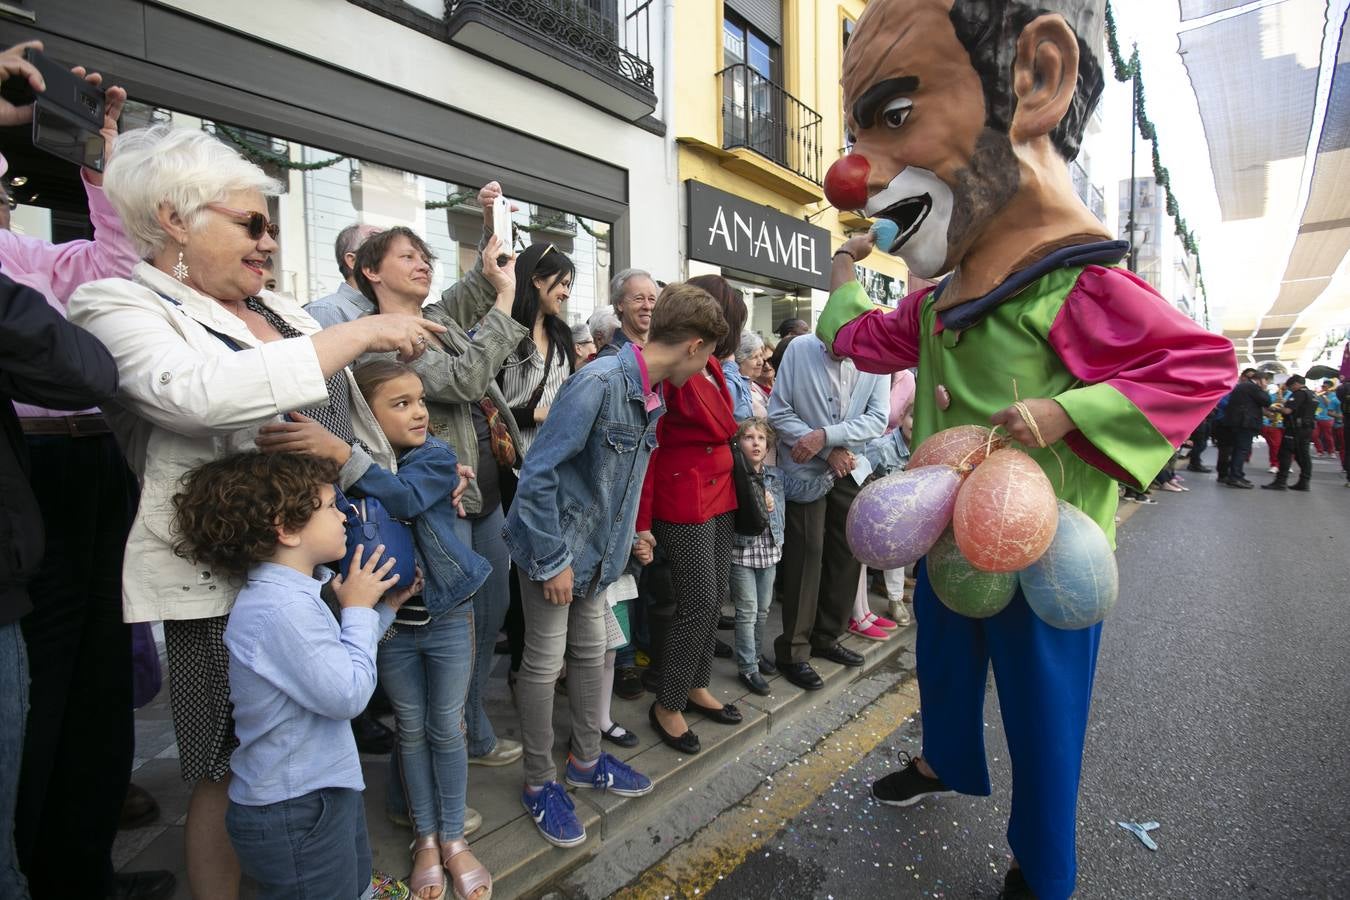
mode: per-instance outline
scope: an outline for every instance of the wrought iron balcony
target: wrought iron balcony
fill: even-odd
[[[820,128],[822,116],[747,64],[735,64],[727,67],[717,73],[721,85],[723,133],[722,143],[723,149],[748,148],[816,184],[821,184],[822,154]]]
[[[446,23],[450,40],[457,45],[633,121],[655,110],[654,71],[651,62],[651,10],[654,0],[446,0]]]

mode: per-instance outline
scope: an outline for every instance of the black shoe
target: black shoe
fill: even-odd
[[[649,719],[650,723],[663,743],[681,753],[688,755],[697,754],[702,749],[697,735],[691,730],[687,730],[680,736],[673,736],[664,730],[656,714],[656,703],[649,710]]]
[[[714,638],[714,654],[716,658],[728,659],[733,657],[733,650],[731,646],[718,638]]]
[[[1213,471],[1213,469],[1202,464],[1198,465],[1189,465],[1187,468],[1188,471],[1203,473],[1209,473]]]
[[[1014,868],[1009,870],[1005,877],[1004,885],[998,896],[998,900],[1035,900],[1035,895],[1026,881],[1020,868]]]
[[[163,900],[173,894],[176,884],[175,876],[171,872],[163,870],[152,870],[139,872],[119,873],[114,875],[113,887],[108,896],[109,900]]]
[[[1244,477],[1244,478],[1235,479],[1234,486],[1244,489],[1252,489],[1256,486]]]
[[[395,733],[368,713],[363,713],[352,720],[351,725],[359,753],[369,754],[389,754],[397,741]]]
[[[837,643],[827,648],[813,648],[811,653],[812,657],[823,658],[847,667],[863,667],[865,660],[861,654],[843,647]]]
[[[768,683],[757,670],[756,672],[747,673],[741,672],[738,677],[742,684],[746,686],[750,691],[760,696],[766,696],[771,693],[771,689]]]
[[[1277,481],[1267,484],[1261,486],[1262,489],[1270,490],[1285,491],[1289,489],[1285,482],[1277,480]]]
[[[608,730],[601,731],[601,738],[624,748],[631,748],[636,747],[639,743],[639,738],[632,732],[624,729],[617,723],[613,723]],[[622,729],[624,734],[616,736],[614,732]]]
[[[735,626],[735,620],[733,616],[723,614],[718,617],[717,628],[719,630],[734,630]]]
[[[955,793],[940,779],[926,777],[918,768],[918,759],[901,750],[900,758],[905,764],[902,769],[883,777],[872,784],[872,795],[880,803],[891,806],[906,807],[913,805],[930,796],[941,796]]]
[[[129,830],[144,827],[156,821],[160,815],[160,808],[156,800],[144,789],[133,783],[128,785],[128,791],[121,812],[118,826],[119,830]]]
[[[649,666],[641,671],[640,679],[645,691],[654,694],[659,693],[661,678],[660,670]]]
[[[821,690],[824,686],[824,682],[816,671],[807,663],[777,663],[778,671],[791,683],[804,690],[810,691]]]
[[[766,656],[761,655],[758,666],[760,674],[766,677],[772,677],[778,675],[779,671],[776,665]]]
[[[1311,490],[1308,482],[1304,481],[1300,481],[1294,485],[1289,487],[1289,490],[1296,491],[1307,492]]]
[[[644,688],[639,670],[634,667],[621,667],[616,672],[613,693],[620,698],[626,700],[635,700],[641,698],[644,692]]]
[[[686,709],[699,712],[709,719],[720,724],[731,725],[740,724],[743,720],[743,716],[737,707],[732,704],[725,704],[719,708],[710,708],[688,701]]]

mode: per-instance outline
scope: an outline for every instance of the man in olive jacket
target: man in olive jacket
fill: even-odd
[[[12,400],[58,410],[81,410],[112,400],[119,384],[114,359],[94,336],[65,320],[37,290],[18,284],[0,273],[0,402],[0,426],[4,439],[0,443],[0,546],[7,548],[0,556],[0,896],[27,896],[26,883],[14,858],[13,821],[28,705],[29,668],[19,620],[32,609],[26,585],[37,571],[44,551],[44,524],[28,479],[27,447]]]

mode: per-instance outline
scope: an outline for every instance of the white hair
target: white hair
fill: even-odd
[[[587,326],[598,348],[602,348],[608,345],[614,333],[620,326],[620,321],[611,308],[599,308],[594,311],[587,321]]]
[[[125,230],[143,257],[151,257],[171,240],[156,216],[162,204],[176,212],[190,230],[194,228],[204,205],[222,201],[232,192],[254,190],[269,196],[280,193],[280,184],[223,142],[201,130],[159,125],[150,128],[130,130],[118,136],[114,153],[104,175],[104,192],[120,216]]]
[[[735,363],[740,364],[749,359],[764,346],[763,340],[756,332],[744,331],[741,336],[740,342],[734,353]]]
[[[635,278],[646,278],[654,281],[649,271],[636,268],[627,268],[616,273],[612,278],[610,284],[610,303],[616,310],[626,291],[627,282]]]

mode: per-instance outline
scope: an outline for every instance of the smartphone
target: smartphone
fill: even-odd
[[[513,236],[513,227],[509,202],[505,197],[499,195],[493,202],[492,210],[493,220],[493,232],[499,239],[506,253],[498,256],[497,262],[499,266],[505,264],[514,245]]]
[[[25,59],[37,69],[46,83],[46,91],[36,95],[26,80],[18,76],[7,79],[0,87],[0,94],[16,106],[33,104],[32,141],[35,146],[55,156],[97,171],[102,171],[104,142],[100,130],[104,122],[105,90],[89,83],[36,49],[30,48],[25,51]]]

